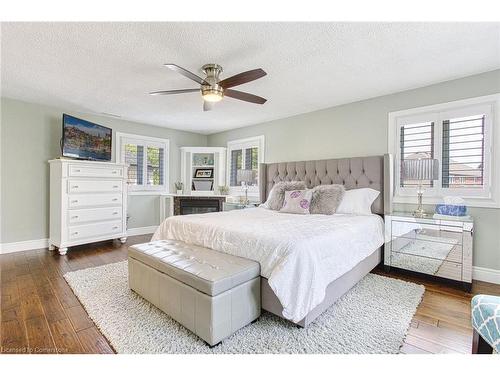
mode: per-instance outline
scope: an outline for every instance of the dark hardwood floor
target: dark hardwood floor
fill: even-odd
[[[130,237],[125,245],[121,245],[117,240],[71,248],[66,256],[59,256],[57,252],[50,252],[44,249],[0,255],[1,296],[0,349],[1,353],[113,353],[113,349],[91,320],[62,276],[66,272],[125,260],[127,255],[126,250],[129,245],[148,241],[151,235]],[[473,293],[407,276],[388,275],[424,284],[427,290],[412,322],[407,338],[401,350],[404,353],[471,353],[472,333],[470,323],[470,300],[473,294],[483,293],[500,295],[500,286],[481,282],[473,282]],[[375,271],[380,274],[387,275],[381,271]]]
[[[1,297],[0,309],[1,313],[0,334],[1,352],[6,353],[114,353],[113,349],[94,324],[62,276],[65,272],[126,260],[128,246],[135,243],[147,242],[151,235],[130,237],[125,245],[114,240],[85,246],[73,247],[66,256],[60,256],[57,252],[44,249],[0,255]]]

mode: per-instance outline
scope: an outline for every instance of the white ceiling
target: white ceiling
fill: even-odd
[[[1,33],[1,81],[2,96],[84,112],[109,113],[120,115],[123,119],[208,134],[413,88],[500,68],[500,23],[3,23]],[[203,112],[201,94],[193,93],[171,96],[148,96],[149,91],[198,87],[194,82],[161,66],[167,62],[179,65],[201,75],[200,66],[213,62],[224,66],[223,78],[261,66],[268,74],[265,78],[234,88],[268,98],[268,102],[262,106],[225,98],[212,112]]]

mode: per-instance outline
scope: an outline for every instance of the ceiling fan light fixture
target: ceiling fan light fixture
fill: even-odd
[[[212,104],[219,102],[226,96],[235,99],[256,104],[264,104],[267,100],[259,96],[237,90],[231,89],[232,87],[237,86],[254,81],[265,76],[266,72],[260,68],[243,72],[222,80],[220,80],[220,74],[223,70],[221,66],[217,64],[206,64],[202,66],[202,70],[206,77],[202,78],[195,74],[175,64],[163,64],[168,68],[186,77],[200,85],[200,89],[188,89],[166,90],[150,92],[149,95],[170,95],[195,92],[201,90],[203,100],[203,111],[209,111],[213,108]]]
[[[203,89],[202,92],[203,99],[208,102],[218,102],[222,100],[223,96],[223,91],[216,88],[211,88],[207,89]]]

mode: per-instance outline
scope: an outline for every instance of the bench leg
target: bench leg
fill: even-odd
[[[492,354],[493,349],[492,348],[482,337],[474,328],[473,331],[473,337],[472,350],[472,354]]]

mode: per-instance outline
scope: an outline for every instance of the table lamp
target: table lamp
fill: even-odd
[[[255,178],[255,171],[251,169],[241,169],[237,170],[237,182],[240,183],[243,188],[245,192],[245,205],[249,204],[248,195],[248,187],[254,182]]]
[[[421,183],[426,180],[439,180],[439,163],[437,159],[423,158],[421,159],[409,159],[403,161],[403,180],[409,180],[418,181],[418,188],[417,192],[418,202],[418,208],[412,213],[416,217],[424,217],[427,215],[423,208],[422,200],[424,189]]]

